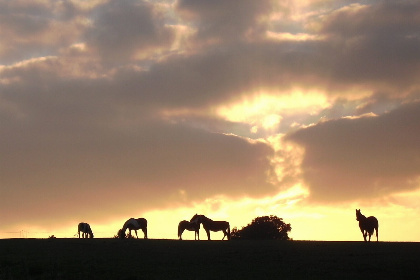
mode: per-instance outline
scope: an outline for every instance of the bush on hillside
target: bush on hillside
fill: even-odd
[[[269,216],[264,216],[255,218],[251,223],[239,230],[236,227],[232,229],[231,234],[231,239],[238,239],[261,240],[289,240],[288,234],[291,230],[291,225],[284,222],[283,219],[276,216],[271,215]]]

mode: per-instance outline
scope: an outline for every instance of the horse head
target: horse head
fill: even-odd
[[[356,220],[359,221],[360,221],[360,220],[363,215],[361,214],[361,210],[360,209],[356,209]]]
[[[122,230],[124,229],[119,229],[118,233],[117,234],[120,239],[124,239],[125,237],[125,231]]]

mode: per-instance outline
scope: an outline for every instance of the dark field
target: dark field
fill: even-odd
[[[404,243],[382,242],[377,243],[349,242],[283,241],[196,241],[158,240],[76,239],[0,239],[0,279],[381,279],[420,279],[420,243]]]

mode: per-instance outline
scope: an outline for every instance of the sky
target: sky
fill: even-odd
[[[0,238],[44,238],[50,236],[73,238],[79,222],[89,222],[96,237],[113,237],[129,217],[145,217],[149,222],[149,238],[177,238],[178,221],[188,220],[196,213],[203,214],[214,220],[227,220],[232,227],[242,228],[258,216],[276,215],[292,226],[290,237],[296,240],[363,240],[356,220],[355,209],[379,219],[379,241],[420,241],[420,52],[420,1],[247,0],[109,0],[0,0],[0,192]],[[194,239],[194,232],[184,232],[183,239]],[[223,233],[211,233],[214,239],[222,239]]]

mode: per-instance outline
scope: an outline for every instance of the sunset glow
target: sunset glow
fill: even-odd
[[[284,116],[300,114],[301,115],[317,115],[323,109],[327,109],[330,105],[325,95],[320,93],[309,92],[305,92],[298,90],[293,90],[289,93],[255,94],[248,94],[249,97],[245,98],[241,101],[228,105],[221,106],[218,110],[218,115],[229,121],[241,123],[247,123],[252,125],[253,132],[257,132],[261,128],[265,130],[270,130],[274,136]]]
[[[0,222],[0,238],[45,238],[51,235],[68,238],[76,237],[78,222],[89,222],[97,238],[113,237],[129,217],[144,217],[149,221],[149,238],[177,239],[177,224],[199,213],[213,219],[230,221],[231,228],[245,226],[258,216],[276,215],[292,226],[290,237],[296,240],[363,240],[354,214],[357,207],[365,215],[379,218],[379,241],[420,241],[420,229],[417,222],[420,216],[420,80],[420,32],[420,2],[404,0],[400,1],[298,1],[246,0],[240,2],[190,0],[0,1]],[[193,232],[184,232],[183,239],[194,239]],[[214,233],[215,240],[223,237],[222,233]]]

